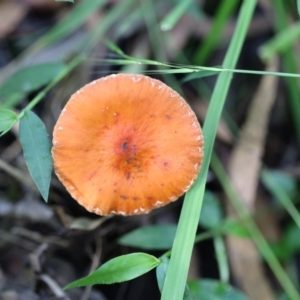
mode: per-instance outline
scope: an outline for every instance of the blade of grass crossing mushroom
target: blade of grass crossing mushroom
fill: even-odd
[[[28,168],[30,174],[38,188],[43,198],[47,202],[48,198],[51,176],[52,167],[51,144],[44,124],[36,114],[31,111],[26,111],[24,115],[20,121],[20,139],[24,154],[25,161]]]
[[[209,165],[218,124],[224,104],[231,80],[233,74],[224,72],[219,75],[212,97],[203,128],[205,142],[204,151],[204,159],[202,168],[195,184],[186,195],[179,221],[178,228],[174,242],[170,261],[162,294],[162,300],[181,300],[183,296],[195,236],[199,218]],[[236,28],[224,60],[223,68],[234,68],[240,53],[256,4],[256,0],[243,1],[238,18]]]
[[[289,299],[298,300],[300,299],[300,295],[294,286],[289,277],[284,270],[276,257],[262,234],[256,225],[247,209],[240,199],[233,187],[220,161],[217,156],[213,153],[211,161],[211,165],[226,195],[233,205],[238,214],[241,219],[245,220],[244,224],[248,230],[256,244],[260,252],[268,264],[270,268],[285,291]]]
[[[300,0],[297,0],[297,8],[299,16],[300,18]]]

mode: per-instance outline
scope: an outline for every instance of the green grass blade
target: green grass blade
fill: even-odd
[[[194,1],[190,0],[180,0],[176,5],[162,21],[161,20],[160,26],[161,30],[165,31],[170,30],[173,28],[181,17],[192,3]]]
[[[226,248],[223,238],[224,237],[218,236],[217,236],[213,239],[214,242],[214,246],[216,254],[216,259],[218,264],[220,276],[221,281],[225,283],[229,283],[229,278],[230,276],[229,271],[229,267]]]
[[[162,294],[162,300],[182,300],[187,277],[188,270],[201,208],[208,170],[217,128],[232,77],[231,73],[222,72],[219,76],[211,100],[203,128],[204,138],[205,138],[204,159],[200,173],[194,185],[186,195],[179,221],[178,228],[174,242],[169,266]],[[256,4],[256,0],[247,0],[243,2],[238,18],[236,29],[225,57],[223,65],[224,68],[234,68],[240,53]]]
[[[38,48],[43,48],[52,44],[60,40],[69,35],[83,24],[88,18],[88,17],[107,2],[106,0],[95,0],[91,1],[82,1],[78,4],[72,8],[71,12],[60,22],[41,38],[34,46]]]
[[[287,28],[286,28],[278,33],[271,39],[260,47],[259,49],[259,53],[262,59],[266,60],[270,60],[272,57],[278,53],[283,53],[289,50],[299,37],[300,35],[300,22],[297,22],[291,26]]]
[[[212,53],[215,46],[221,39],[222,30],[227,22],[229,17],[239,2],[238,0],[232,0],[228,1],[221,1],[215,18],[214,19],[210,32],[206,36],[200,48],[196,52],[195,56],[192,60],[197,64],[203,64],[208,58],[210,53]]]
[[[297,78],[286,78],[285,81],[288,89],[291,113],[293,118],[297,135],[298,144],[300,145],[300,106],[299,95],[300,93]],[[284,7],[284,2],[281,0],[273,0],[276,19],[276,26],[277,31],[281,31],[288,27],[288,24]],[[297,54],[291,49],[282,54],[284,70],[290,73],[299,73],[297,69]]]
[[[296,224],[299,228],[300,230],[300,214],[295,206],[289,197],[280,185],[280,183],[276,178],[270,171],[264,170],[262,173],[262,180],[264,184],[279,202],[280,202],[290,215]]]
[[[2,108],[10,108],[19,103],[25,96],[34,91],[42,87],[54,78],[64,69],[65,65],[62,63],[44,63],[26,67],[21,69],[16,72],[3,83],[0,88],[0,96],[4,100],[0,100],[0,104]]]
[[[289,299],[298,300],[300,299],[300,295],[287,275],[271,249],[269,245],[260,231],[256,225],[247,209],[244,204],[240,201],[239,197],[233,187],[218,157],[214,154],[211,161],[211,165],[223,189],[227,196],[230,200],[238,214],[241,219],[246,220],[244,224],[250,233],[260,252],[268,264],[270,268],[273,272],[277,279],[284,289],[289,298]]]

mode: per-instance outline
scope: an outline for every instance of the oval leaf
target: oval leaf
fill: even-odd
[[[188,283],[191,293],[194,300],[203,300],[201,299],[210,300],[247,300],[248,298],[241,292],[229,285],[215,280],[193,280]]]
[[[7,132],[11,129],[14,124],[18,119],[18,118],[17,114],[13,111],[6,109],[0,109],[0,136],[4,135]]]
[[[152,226],[148,226],[136,229],[122,236],[118,241],[118,243],[127,246],[135,247],[148,250],[151,249],[160,250],[171,249],[176,232],[177,225],[154,225]]]
[[[160,260],[153,256],[149,255],[145,253],[133,253],[114,258],[104,264],[94,272],[87,276],[73,282],[67,285],[64,289],[68,289],[85,286],[88,286],[96,284],[110,284],[122,282],[130,280],[140,276],[146,273],[157,266],[160,262]]]
[[[156,269],[156,275],[158,283],[159,290],[162,291],[164,282],[166,275],[167,270],[169,263],[169,259],[166,257],[162,257],[161,260],[161,262]]]
[[[27,111],[24,115],[20,121],[20,139],[24,154],[25,161],[28,168],[30,174],[38,188],[43,198],[47,202],[50,184],[52,167],[51,144],[44,124],[36,114],[31,111]]]
[[[3,84],[0,88],[0,96],[4,98],[1,102],[2,107],[6,108],[11,107],[15,105],[21,101],[27,94],[40,88],[48,83],[52,80],[64,69],[65,65],[61,63],[45,63],[26,67],[20,70],[15,73],[6,81]]]
[[[160,291],[162,291],[167,271],[167,269],[169,264],[169,260],[167,257],[163,257],[161,258],[161,262],[158,266],[156,270],[156,273],[158,284]],[[185,288],[183,299],[184,300],[192,300],[188,285],[186,285]]]

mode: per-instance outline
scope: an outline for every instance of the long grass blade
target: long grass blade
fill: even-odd
[[[183,296],[194,240],[202,205],[202,201],[205,188],[207,174],[218,124],[232,77],[232,74],[223,72],[219,76],[212,97],[207,114],[203,129],[205,141],[204,153],[204,160],[200,174],[195,184],[186,195],[179,221],[178,228],[172,249],[171,257],[162,293],[162,300],[181,300]],[[237,22],[236,29],[225,57],[223,65],[224,68],[234,68],[240,53],[256,4],[256,0],[245,0],[242,5]]]

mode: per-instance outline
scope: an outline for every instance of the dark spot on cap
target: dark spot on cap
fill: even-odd
[[[125,200],[129,198],[128,197],[124,195],[120,195],[120,198]]]

